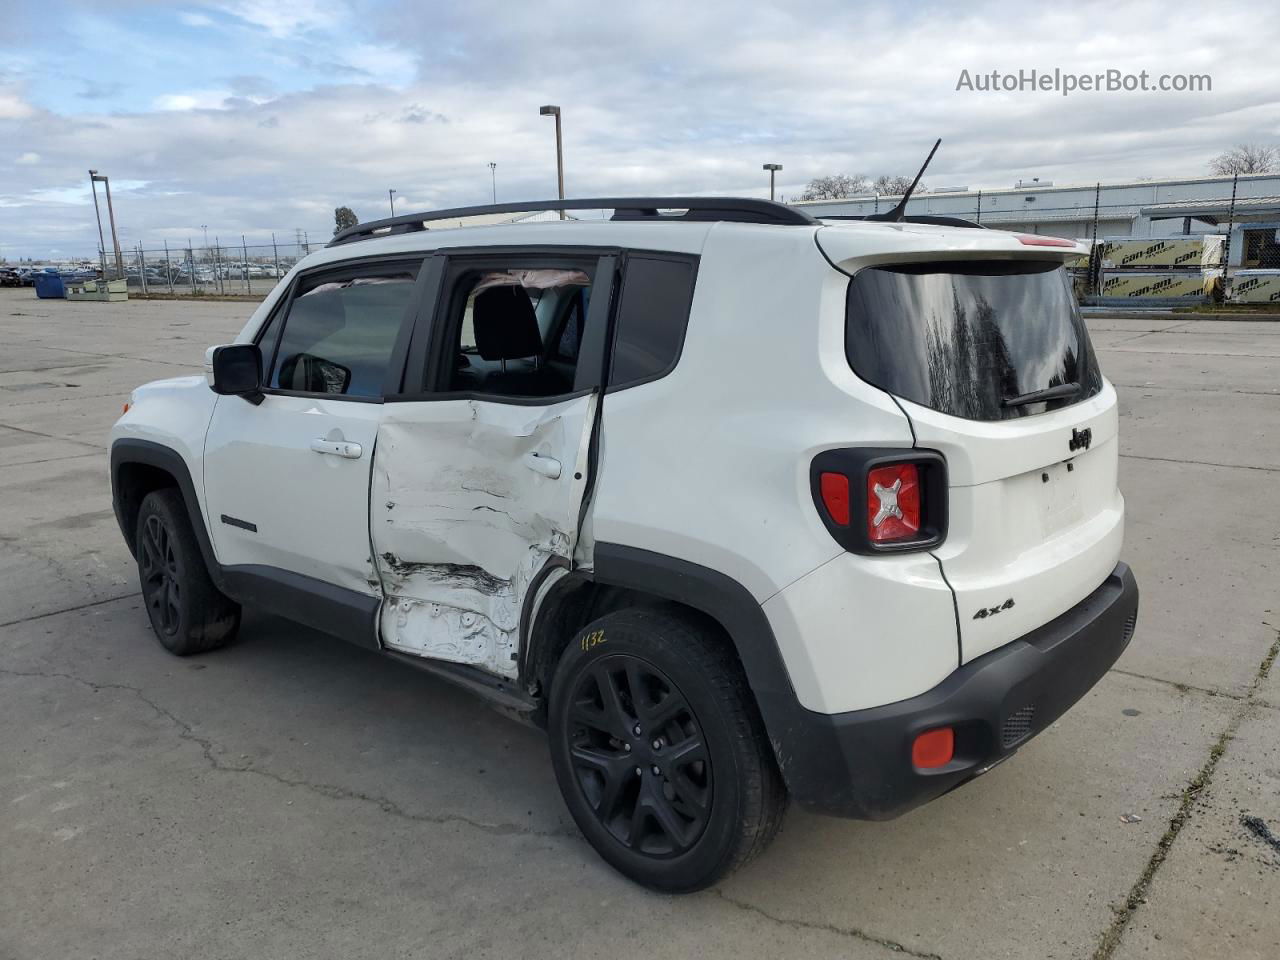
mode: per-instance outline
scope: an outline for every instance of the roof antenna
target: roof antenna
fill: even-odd
[[[906,206],[921,178],[941,143],[940,137],[935,142],[924,163],[897,205],[890,210],[882,214],[876,214],[865,216],[866,220],[894,222],[902,222],[905,217]]]

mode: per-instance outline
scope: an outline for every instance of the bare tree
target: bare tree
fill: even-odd
[[[911,177],[880,175],[873,181],[872,186],[875,193],[882,196],[899,196],[905,193],[912,181]]]
[[[1275,172],[1280,164],[1280,151],[1275,147],[1256,144],[1239,144],[1212,159],[1210,165],[1214,173],[1220,176],[1232,176],[1250,174],[1263,174]]]
[[[867,177],[863,174],[845,175],[838,174],[813,178],[807,185],[800,199],[807,200],[845,199],[854,196],[867,193],[869,188]]]
[[[335,224],[334,235],[349,227],[354,226],[359,222],[356,214],[349,206],[341,206],[334,209]]]

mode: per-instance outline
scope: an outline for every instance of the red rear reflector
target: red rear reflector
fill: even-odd
[[[918,466],[913,463],[874,467],[867,473],[867,530],[869,539],[875,544],[916,538],[921,526],[921,496]]]
[[[950,763],[954,755],[954,733],[952,727],[943,727],[921,733],[915,738],[912,748],[912,763],[916,768],[929,769],[940,768]]]
[[[1022,245],[1053,247],[1077,247],[1076,241],[1057,237],[1037,235],[1017,234],[1017,238]]]
[[[823,472],[820,476],[820,490],[823,502],[833,522],[841,526],[848,526],[850,522],[850,485],[847,476],[833,472]]]

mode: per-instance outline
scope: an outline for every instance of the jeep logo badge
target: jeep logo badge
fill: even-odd
[[[1077,428],[1073,428],[1072,435],[1068,445],[1070,451],[1075,451],[1079,449],[1088,449],[1091,443],[1092,435],[1091,428],[1086,428],[1082,430]]]

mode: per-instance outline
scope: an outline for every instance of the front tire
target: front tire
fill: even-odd
[[[165,488],[148,493],[140,507],[136,531],[136,552],[143,599],[157,640],[172,654],[186,656],[214,649],[230,641],[238,630],[241,608],[217,589],[210,577],[202,556],[182,497],[174,488]]]
[[[611,613],[586,626],[563,652],[553,679],[548,722],[554,770],[571,815],[590,843],[608,863],[635,882],[667,893],[691,892],[709,886],[760,854],[777,832],[786,806],[786,792],[741,668],[724,638],[699,620],[674,611],[629,609]]]

